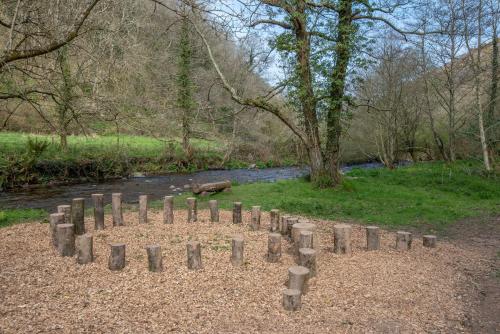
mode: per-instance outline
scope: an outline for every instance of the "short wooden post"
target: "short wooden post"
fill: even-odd
[[[367,226],[366,229],[366,233],[367,249],[368,251],[377,250],[380,248],[380,237],[379,228],[375,226]]]
[[[148,265],[149,271],[154,272],[162,272],[163,270],[162,254],[161,247],[158,245],[148,245],[150,246],[146,246],[146,248],[148,259]]]
[[[148,206],[148,196],[146,195],[140,195],[139,198],[139,223],[142,224],[147,224],[148,220],[147,216]]]
[[[285,236],[287,235],[287,227],[288,219],[291,217],[288,215],[284,215],[280,217],[280,233]]]
[[[279,232],[280,213],[281,212],[277,209],[272,209],[270,212],[270,232]]]
[[[189,241],[187,244],[187,265],[188,269],[195,270],[202,269],[203,265],[202,266],[201,251],[201,246],[199,242],[195,241]]]
[[[76,247],[76,262],[79,264],[87,264],[93,262],[94,258],[93,253],[93,236],[90,234],[84,234],[76,237],[75,243]]]
[[[233,205],[233,224],[241,224],[242,222],[242,203],[240,202],[234,202]]]
[[[164,199],[163,221],[166,224],[173,224],[174,222],[174,196],[165,196]]]
[[[94,210],[93,208],[94,214],[94,226],[95,230],[102,230],[105,228],[104,221],[104,204],[103,199],[104,195],[102,194],[92,194],[91,197],[93,202]]]
[[[123,226],[124,224],[122,208],[122,193],[113,193],[112,196],[112,210],[113,226]]]
[[[74,256],[75,250],[75,245],[74,224],[57,224],[57,239],[58,251],[61,256],[66,257],[66,256],[70,257]]]
[[[431,248],[435,248],[437,243],[437,237],[434,235],[424,235],[423,238],[423,246],[426,247]]]
[[[412,239],[412,234],[409,232],[402,231],[398,231],[396,234],[396,248],[397,250],[406,251],[411,249]]]
[[[301,306],[301,291],[300,291],[296,289],[284,289],[283,292],[283,299],[282,304],[284,309],[288,311],[296,311],[300,310]]]
[[[251,218],[250,229],[254,231],[258,230],[260,229],[261,213],[261,207],[259,206],[252,206],[251,214]]]
[[[188,223],[198,222],[197,221],[197,199],[192,197],[188,197],[186,201],[187,201],[188,213]]]
[[[267,241],[267,262],[275,263],[279,261],[281,258],[281,234],[277,233],[269,233],[269,235]]]
[[[85,233],[84,217],[84,198],[75,198],[72,200],[71,215],[71,222],[74,226],[74,232],[76,235],[80,235]]]
[[[232,238],[232,249],[231,262],[233,266],[239,266],[243,265],[244,261],[244,241],[243,236],[236,236]]]
[[[292,239],[292,230],[294,225],[298,223],[298,218],[294,217],[290,217],[288,220],[287,227],[287,236],[290,241],[294,241]]]
[[[64,220],[66,224],[71,224],[71,205],[60,205],[57,207],[57,211],[58,213],[62,213],[66,216],[64,216]]]
[[[219,222],[219,213],[218,204],[217,200],[211,200],[209,201],[210,215],[210,221],[213,222]]]
[[[111,250],[108,263],[108,266],[110,270],[115,271],[123,269],[125,266],[125,244],[121,243],[115,243],[110,245],[111,246]]]
[[[310,248],[300,248],[299,251],[299,259],[298,264],[309,269],[309,278],[315,277],[316,275],[316,252],[314,249]]]
[[[301,230],[299,236],[298,248],[312,248],[314,247],[313,232],[312,232],[308,230]]]
[[[351,242],[351,235],[352,227],[347,224],[338,224],[334,226],[334,252],[337,254],[345,254],[349,255],[352,253]]]
[[[307,287],[308,279],[310,272],[308,268],[301,266],[293,266],[288,269],[289,276],[288,281],[288,289],[294,289],[299,290],[304,295],[307,291]]]
[[[58,245],[57,234],[57,225],[64,224],[65,224],[65,214],[63,213],[54,213],[49,215],[49,227],[51,235],[51,243],[56,249]]]
[[[299,222],[293,225],[292,230],[292,240],[294,244],[294,254],[298,256],[300,245],[299,246],[300,237],[300,233],[303,231],[309,231],[313,233],[313,235],[316,229],[316,225],[308,222],[305,220],[300,220]],[[316,248],[316,242],[314,236],[313,239],[313,248]]]

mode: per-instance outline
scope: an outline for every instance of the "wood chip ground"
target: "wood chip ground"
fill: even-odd
[[[269,213],[263,213],[261,231],[249,231],[250,213],[245,211],[243,225],[231,224],[232,212],[221,211],[221,223],[209,223],[209,211],[199,211],[199,222],[188,225],[186,211],[176,211],[174,225],[163,225],[161,212],[149,212],[150,224],[138,225],[138,213],[125,213],[125,227],[112,227],[110,216],[106,216],[106,230],[93,232],[93,218],[86,218],[86,229],[94,235],[95,262],[89,265],[77,265],[74,258],[60,258],[50,244],[49,225],[38,223],[22,224],[0,229],[0,333],[297,333],[470,333],[468,322],[475,306],[475,290],[474,277],[486,271],[487,263],[480,253],[440,241],[436,249],[423,248],[421,239],[415,237],[411,252],[394,251],[395,233],[382,231],[380,251],[365,252],[365,234],[363,226],[354,226],[352,236],[353,256],[342,256],[332,253],[333,240],[332,229],[334,222],[316,221],[321,247],[318,257],[318,274],[310,283],[309,292],[302,298],[303,308],[297,312],[284,311],[281,304],[283,288],[287,278],[287,269],[295,263],[287,241],[282,241],[283,255],[280,263],[266,263],[269,220]],[[126,268],[112,273],[107,266],[110,243],[126,242]],[[187,240],[199,240],[202,244],[203,270],[191,271],[186,268],[186,244]],[[145,245],[161,244],[165,271],[161,273],[149,273]],[[245,265],[234,268],[230,262],[231,237],[236,234],[245,235]]]

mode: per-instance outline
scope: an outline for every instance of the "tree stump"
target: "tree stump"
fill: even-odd
[[[187,201],[188,211],[188,223],[198,222],[197,221],[197,202],[196,198],[190,197],[185,201]]]
[[[234,202],[233,207],[233,224],[241,224],[242,222],[242,203],[240,202]]]
[[[210,218],[211,222],[219,222],[219,213],[218,204],[217,200],[210,200],[209,202],[210,214]]]
[[[280,223],[280,233],[284,236],[288,235],[287,234],[287,227],[288,219],[291,217],[288,215],[284,215],[280,217],[281,222]]]
[[[310,248],[300,248],[299,251],[299,259],[298,264],[309,269],[309,278],[315,277],[316,275],[316,252],[314,249]]]
[[[300,221],[292,226],[292,242],[294,243],[293,247],[294,253],[298,257],[299,249],[300,233],[303,231],[309,231],[313,233],[313,235],[316,229],[316,225],[310,223],[305,220],[300,220]],[[317,248],[316,243],[317,242],[313,236],[313,248]]]
[[[251,218],[250,229],[254,231],[258,230],[260,229],[261,215],[261,207],[259,206],[252,206],[251,214]]]
[[[277,209],[272,209],[270,212],[270,232],[279,232],[280,213],[281,212]]]
[[[334,226],[334,252],[337,254],[345,254],[349,255],[352,253],[351,242],[351,235],[352,227],[347,224],[338,224]]]
[[[113,226],[123,226],[124,224],[122,208],[122,194],[120,193],[113,193],[112,196],[112,210]]]
[[[66,256],[70,257],[74,256],[75,252],[75,243],[74,224],[57,224],[57,239],[58,251],[61,256],[66,257]]]
[[[187,263],[188,269],[195,270],[202,269],[203,265],[202,266],[201,251],[201,246],[199,242],[195,241],[189,241],[187,244]]]
[[[396,248],[397,250],[406,251],[411,249],[412,239],[412,235],[410,232],[398,231],[396,234]]]
[[[283,292],[283,299],[282,304],[284,309],[288,311],[296,311],[300,310],[301,306],[301,291],[300,291],[296,289],[284,289]]]
[[[299,290],[304,295],[307,291],[307,287],[308,279],[310,272],[308,268],[301,266],[293,266],[288,269],[289,276],[288,281],[288,289],[294,289]]]
[[[165,196],[164,199],[163,221],[166,224],[173,224],[174,222],[174,196]]]
[[[280,261],[281,255],[281,234],[277,233],[269,233],[268,238],[268,246],[267,261],[271,263],[275,263]]]
[[[57,207],[58,213],[63,213],[64,215],[64,220],[66,224],[71,224],[71,206],[69,205],[60,205]]]
[[[288,240],[292,241],[292,235],[293,225],[297,224],[298,222],[298,218],[292,217],[288,219],[287,226],[287,236]]]
[[[368,251],[377,250],[380,248],[380,237],[379,228],[375,226],[370,226],[366,227],[366,233],[367,249]]]
[[[65,214],[63,213],[52,213],[54,214],[50,214],[49,221],[49,227],[51,235],[51,244],[57,249],[58,245],[57,234],[57,225],[64,224],[65,224]]]
[[[123,269],[125,266],[125,244],[121,243],[115,243],[110,245],[111,246],[111,250],[108,263],[108,266],[110,270],[115,271]]]
[[[87,264],[93,262],[94,258],[93,253],[93,236],[90,234],[84,234],[76,237],[75,246],[76,244],[76,262],[79,264]]]
[[[424,235],[423,238],[423,246],[426,247],[431,248],[435,248],[437,243],[437,237],[434,235]]]
[[[148,196],[146,195],[140,195],[139,198],[139,223],[142,224],[147,224],[148,220],[147,216],[148,206]]]
[[[298,245],[299,249],[302,248],[314,248],[313,232],[306,230],[301,230],[299,236],[299,241]]]
[[[94,214],[94,226],[95,230],[102,230],[105,228],[104,221],[104,206],[103,199],[104,195],[102,194],[92,194],[91,197],[93,202],[94,210],[93,208]]]
[[[243,265],[244,261],[244,241],[243,236],[236,236],[232,238],[232,249],[231,262],[233,266],[239,266]]]
[[[74,233],[77,235],[81,235],[85,233],[84,216],[84,198],[75,198],[72,200],[71,215],[71,222],[74,226]]]
[[[161,247],[158,245],[148,245],[150,246],[146,246],[146,248],[148,259],[148,265],[149,271],[154,272],[162,272],[163,270],[162,255]]]

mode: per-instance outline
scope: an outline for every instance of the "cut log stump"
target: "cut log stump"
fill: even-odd
[[[277,209],[272,209],[270,212],[270,232],[279,232],[280,213],[281,212]]]
[[[271,263],[275,263],[280,261],[281,257],[281,234],[277,233],[270,233],[268,237],[268,246],[267,261]]]
[[[316,252],[314,249],[310,248],[300,248],[299,251],[299,259],[298,264],[309,269],[309,278],[315,277],[316,275],[317,270],[316,263]]]
[[[435,248],[437,244],[437,237],[434,235],[424,235],[423,238],[423,246],[426,247],[431,248]]]
[[[168,224],[173,224],[174,220],[174,196],[165,196],[164,198],[163,219],[163,223]]]
[[[74,224],[58,224],[57,227],[57,239],[58,251],[61,256],[66,257],[70,257],[74,256],[75,252],[75,245]]]
[[[256,231],[260,229],[261,215],[261,207],[259,206],[252,206],[251,215],[251,216],[250,230]]]
[[[233,224],[241,224],[242,222],[242,203],[240,202],[234,202],[233,205]]]
[[[210,200],[209,203],[210,214],[210,218],[211,222],[219,222],[219,211],[218,204],[217,200]]]
[[[112,196],[112,210],[113,226],[124,226],[123,214],[122,209],[122,193],[113,193]]]
[[[94,226],[95,230],[102,230],[105,228],[104,221],[104,199],[103,201],[104,195],[102,194],[92,194],[91,196],[93,204],[94,220]]]
[[[298,223],[298,218],[294,217],[290,217],[288,220],[287,227],[287,237],[289,241],[293,241],[292,238],[292,234],[293,226]]]
[[[121,243],[115,243],[110,245],[111,249],[108,264],[109,269],[113,271],[117,271],[123,269],[125,266],[125,257],[126,253],[125,252],[126,248],[125,244]]]
[[[227,180],[225,181],[217,182],[201,184],[194,184],[191,186],[193,194],[200,194],[204,192],[208,193],[213,192],[224,191],[231,188],[231,181]]]
[[[189,223],[197,222],[197,199],[192,197],[188,197],[186,201],[187,201],[188,219],[188,223]]]
[[[85,233],[84,216],[85,205],[84,198],[75,198],[72,200],[71,215],[71,222],[74,226],[74,233],[77,235],[81,235]]]
[[[201,246],[199,242],[195,241],[189,241],[187,244],[187,265],[188,269],[195,270],[202,269],[203,265],[202,266],[201,251]]]
[[[71,205],[59,205],[57,208],[58,213],[62,213],[66,216],[64,216],[64,220],[66,224],[71,224]]]
[[[146,195],[140,195],[139,198],[139,223],[142,224],[147,224],[148,220],[147,215],[148,217],[148,196]]]
[[[351,233],[352,229],[351,225],[345,224],[338,224],[334,226],[334,252],[337,254],[344,254],[349,255],[352,253],[351,242]]]
[[[375,226],[370,226],[366,227],[366,232],[367,250],[369,251],[378,250],[380,247],[380,237],[379,228]]]
[[[162,272],[163,270],[162,254],[161,247],[158,245],[148,245],[150,246],[146,246],[146,248],[148,259],[148,267],[149,271],[154,272]]]
[[[280,233],[284,236],[288,235],[287,234],[287,227],[288,219],[291,217],[288,215],[284,215],[280,217]]]
[[[288,311],[296,311],[300,310],[301,306],[301,293],[299,290],[295,289],[284,289],[283,292],[283,299],[282,304],[284,309]]]
[[[236,236],[232,238],[232,249],[231,262],[233,266],[240,266],[244,264],[244,240],[243,236]]]
[[[76,262],[79,264],[86,264],[94,262],[93,247],[93,236],[90,234],[84,234],[76,237],[75,243],[76,249]]]
[[[410,232],[398,231],[396,234],[396,249],[399,250],[403,251],[407,251],[411,249],[412,239],[412,235]]]
[[[299,290],[304,295],[307,291],[307,287],[308,279],[310,272],[308,268],[301,266],[293,266],[288,269],[289,276],[288,279],[288,289],[294,289]]]
[[[319,245],[318,241],[315,239],[317,239],[314,235],[314,233],[316,229],[316,225],[308,222],[307,220],[300,220],[300,221],[292,226],[292,242],[294,243],[293,248],[294,253],[297,257],[299,253],[300,244],[299,246],[300,238],[300,233],[303,231],[309,231],[313,233],[313,238],[312,236],[313,242],[313,247],[311,248],[317,248]]]
[[[50,214],[49,221],[49,227],[51,235],[51,244],[57,249],[58,245],[57,232],[57,226],[61,224],[65,224],[65,214],[63,213],[53,213],[55,214]]]
[[[299,249],[302,248],[314,248],[313,232],[308,230],[301,230],[299,236],[299,241],[298,245]]]

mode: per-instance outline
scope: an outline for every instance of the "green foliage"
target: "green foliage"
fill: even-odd
[[[46,211],[38,209],[6,209],[4,210],[0,210],[0,227],[4,227],[19,223],[31,221],[38,221],[42,220],[42,219],[46,221],[48,214]]]

